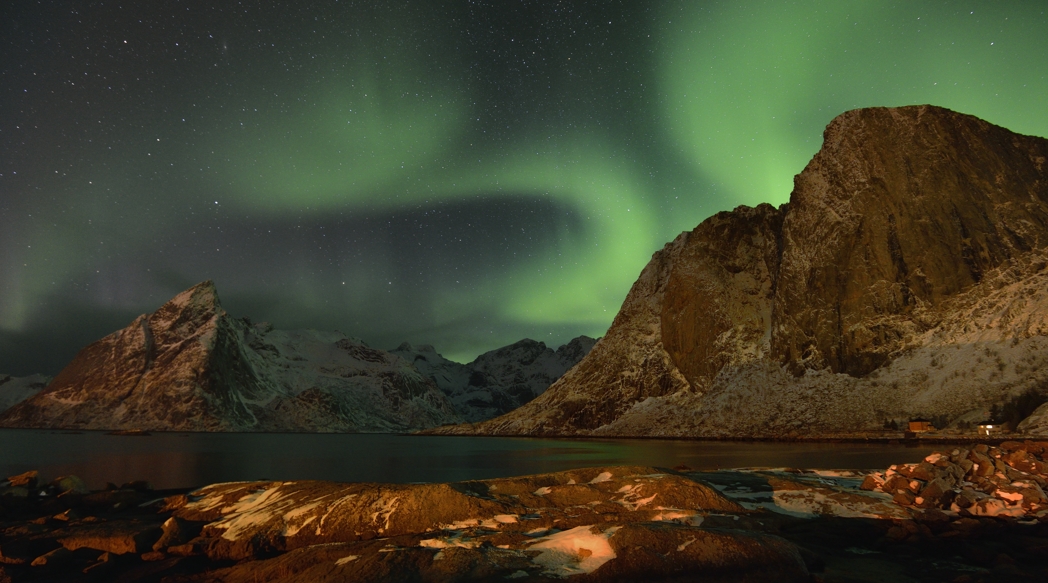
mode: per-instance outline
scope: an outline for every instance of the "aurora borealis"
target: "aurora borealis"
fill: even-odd
[[[458,361],[529,336],[555,346],[579,334],[602,336],[651,253],[716,211],[788,199],[792,179],[820,146],[822,129],[836,114],[858,107],[931,103],[968,113],[1018,132],[1048,137],[1048,6],[1041,2],[802,1],[696,2],[421,1],[372,3],[333,1],[296,3],[110,2],[12,3],[0,12],[0,373],[56,372],[85,344],[121,327],[198,281],[214,279],[228,312],[285,328],[338,329],[380,348],[427,343]]]

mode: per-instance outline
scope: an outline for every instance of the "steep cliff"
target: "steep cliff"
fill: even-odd
[[[936,414],[954,423],[982,419],[991,405],[1042,383],[1048,372],[1048,175],[1048,139],[1019,135],[973,117],[932,106],[860,109],[841,114],[826,128],[823,147],[797,178],[788,204],[778,210],[766,205],[718,213],[656,253],[630,292],[606,336],[583,361],[531,404],[485,423],[440,430],[451,433],[740,436],[792,436],[854,432],[877,428],[887,419]]]

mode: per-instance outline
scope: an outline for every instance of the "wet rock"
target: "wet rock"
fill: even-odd
[[[72,560],[73,554],[70,550],[60,547],[37,557],[30,563],[34,567],[42,567],[46,566],[51,568],[60,567]]]
[[[959,450],[932,453],[922,463],[893,466],[884,472],[871,474],[863,481],[863,488],[893,495],[896,503],[907,506],[914,504],[927,508],[943,508],[974,515],[1012,517],[1035,517],[1048,516],[1048,499],[1044,491],[1044,484],[1048,483],[1048,476],[1035,470],[1044,469],[1044,460],[1037,455],[1044,455],[1044,446],[1031,442],[1007,442],[1000,447],[978,444],[971,451]],[[905,476],[914,476],[907,483]],[[920,485],[918,490],[911,488],[915,484]],[[911,493],[920,494],[911,500]]]
[[[160,537],[152,547],[154,551],[160,551],[170,547],[175,547],[186,544],[200,533],[203,525],[200,523],[195,523],[175,517],[170,517],[161,525],[162,533]]]
[[[168,508],[177,518],[209,522],[201,531],[199,543],[211,559],[241,559],[328,542],[363,540],[434,531],[446,528],[490,528],[513,531],[521,529],[522,517],[539,513],[539,518],[530,519],[532,527],[551,527],[554,519],[560,528],[573,524],[606,522],[613,517],[617,520],[676,520],[684,523],[707,511],[746,512],[742,507],[706,485],[689,478],[647,467],[590,468],[590,469],[517,478],[450,484],[393,485],[337,484],[326,482],[275,482],[219,484],[170,500]]]
[[[35,488],[37,485],[39,473],[35,469],[27,472],[7,478],[8,486],[22,487],[30,489]]]
[[[97,576],[111,570],[115,564],[114,556],[109,552],[103,552],[97,559],[95,562],[89,565],[82,570],[83,573]]]

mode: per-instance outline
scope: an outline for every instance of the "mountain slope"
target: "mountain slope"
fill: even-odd
[[[508,412],[528,402],[546,390],[549,386],[583,358],[597,341],[581,335],[554,351],[541,342],[528,339],[482,354],[471,363],[462,364],[445,359],[430,345],[412,346],[406,342],[390,352],[410,362],[424,375],[432,379],[451,401],[457,413],[468,422],[479,422]]]
[[[859,109],[837,116],[826,129],[823,147],[796,179],[789,204],[777,209],[764,205],[714,215],[655,254],[628,295],[610,330],[587,357],[536,400],[506,415],[480,424],[439,429],[446,433],[740,436],[778,437],[857,432],[880,428],[885,419],[940,415],[955,423],[980,420],[993,404],[1043,383],[1048,373],[1048,168],[1048,140],[1016,134],[967,115],[931,106]]]
[[[44,375],[37,374],[24,377],[13,377],[9,375],[0,374],[0,413],[40,392],[50,382],[51,378]]]
[[[213,431],[403,431],[459,420],[444,395],[405,360],[336,333],[274,331],[269,327],[231,318],[221,307],[213,284],[208,280],[180,294],[153,313],[138,317],[132,324],[84,348],[44,391],[0,414],[0,425],[11,427],[39,427]]]

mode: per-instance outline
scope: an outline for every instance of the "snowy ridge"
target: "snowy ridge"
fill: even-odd
[[[545,391],[550,385],[581,360],[592,348],[597,340],[584,336],[579,336],[554,351],[541,342],[525,339],[511,345],[482,354],[471,363],[461,364],[445,359],[430,345],[412,346],[406,342],[390,352],[413,364],[423,375],[431,379],[450,399],[456,411],[466,422],[479,422],[508,412],[530,401]]]

